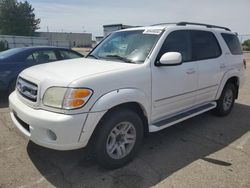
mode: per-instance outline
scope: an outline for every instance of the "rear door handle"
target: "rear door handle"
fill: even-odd
[[[186,72],[188,75],[193,74],[196,72],[195,69],[191,68],[192,69],[188,69]]]

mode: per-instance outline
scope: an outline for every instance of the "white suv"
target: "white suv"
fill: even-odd
[[[213,109],[214,113],[221,116],[229,114],[238,95],[239,87],[242,85],[245,65],[240,44],[236,35],[227,28],[203,24],[183,22],[172,24],[162,24],[146,27],[141,27],[117,31],[107,37],[85,58],[64,61],[40,65],[26,69],[19,76],[16,86],[16,90],[10,95],[9,99],[12,119],[17,128],[32,141],[42,146],[58,150],[68,150],[80,148],[90,145],[93,149],[97,161],[106,168],[117,168],[129,162],[135,155],[146,133],[158,131],[189,118]]]

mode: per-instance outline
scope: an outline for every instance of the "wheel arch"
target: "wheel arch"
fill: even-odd
[[[120,104],[116,106],[115,106],[107,111],[104,115],[105,116],[106,114],[113,113],[111,112],[116,110],[123,109],[127,109],[133,111],[138,114],[138,115],[141,119],[143,123],[144,131],[145,135],[146,134],[149,132],[148,125],[149,125],[148,122],[148,117],[146,113],[145,109],[140,103],[136,102],[128,102]]]
[[[216,100],[218,100],[219,99],[224,88],[226,84],[231,83],[235,85],[236,89],[236,100],[238,97],[240,82],[240,76],[234,72],[229,72],[227,73],[226,73],[222,80],[217,93],[216,96]]]
[[[143,130],[144,136],[147,136],[149,132],[149,129],[148,118],[145,114],[145,112],[142,106],[137,102],[127,102],[115,106],[110,109],[104,113],[94,128],[91,135],[90,136],[88,143],[88,145],[92,145],[94,143],[96,134],[97,133],[99,128],[101,128],[101,124],[102,120],[113,112],[119,110],[124,109],[128,109],[132,111],[133,111],[138,114],[138,115],[141,119],[143,124]]]
[[[236,89],[236,100],[238,98],[239,90],[239,78],[235,76],[234,76],[230,78],[229,78],[226,83],[225,85],[229,83],[233,83],[231,84],[235,85]]]
[[[150,107],[147,101],[148,101],[144,93],[136,89],[119,89],[106,94],[99,98],[96,102],[92,107],[90,111],[91,113],[89,114],[84,126],[85,132],[85,140],[87,135],[89,138],[88,144],[93,143],[93,139],[97,130],[100,126],[101,122],[105,117],[111,113],[116,110],[123,109],[128,109],[133,111],[136,112],[141,119],[143,123],[144,133],[144,135],[147,135],[149,127],[148,128],[149,123]],[[81,135],[81,139],[83,139],[82,137]]]
[[[93,105],[90,110],[90,112],[97,112],[102,111],[109,110],[120,105],[125,105],[126,103],[127,107],[129,103],[131,105],[133,104],[135,105],[136,104],[140,107],[145,114],[146,117],[150,117],[149,116],[151,112],[150,105],[148,101],[150,101],[151,100],[146,97],[145,93],[137,89],[133,88],[127,88],[123,89],[118,89],[105,94],[106,95],[101,96]]]

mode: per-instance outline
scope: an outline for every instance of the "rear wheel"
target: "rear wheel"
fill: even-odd
[[[231,111],[233,107],[235,101],[236,95],[236,88],[234,84],[230,83],[226,84],[218,101],[217,102],[217,107],[213,110],[214,114],[218,115],[219,116],[224,116],[228,115]]]
[[[143,126],[142,121],[138,115],[134,112],[130,110],[124,109],[120,109],[122,110],[113,111],[105,116],[101,123],[98,127],[97,133],[95,136],[95,146],[94,150],[96,159],[99,164],[105,168],[112,169],[118,168],[126,164],[132,160],[138,150],[140,145],[143,138]]]

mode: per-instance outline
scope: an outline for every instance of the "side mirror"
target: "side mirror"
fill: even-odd
[[[182,64],[182,55],[178,52],[168,52],[164,54],[163,54],[159,61],[158,66],[173,66]]]

